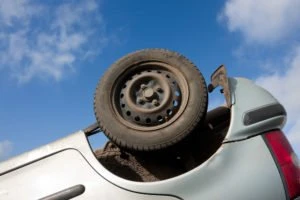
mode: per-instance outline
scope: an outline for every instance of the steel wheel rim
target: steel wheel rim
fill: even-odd
[[[128,68],[123,74],[119,76],[112,89],[111,103],[118,120],[128,127],[136,130],[147,131],[151,131],[163,128],[176,121],[186,108],[189,96],[189,90],[186,78],[183,75],[179,70],[166,63],[156,61],[154,62],[144,62]]]

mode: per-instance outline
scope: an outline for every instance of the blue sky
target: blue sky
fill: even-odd
[[[38,0],[0,0],[0,160],[16,155],[60,138],[85,127],[95,121],[92,104],[94,91],[99,78],[103,73],[115,60],[128,53],[142,48],[166,48],[180,52],[193,61],[200,69],[208,82],[210,75],[219,64],[225,64],[231,76],[243,76],[255,81],[272,92],[285,106],[288,112],[288,120],[285,131],[296,152],[300,156],[300,135],[297,130],[300,129],[300,93],[296,91],[300,84],[300,34],[300,14],[298,10],[300,4],[299,0],[273,0],[272,4],[257,0],[221,0],[204,2],[195,0],[185,1],[157,1],[85,0],[46,1]],[[103,144],[104,137],[100,135],[92,139],[94,146]],[[210,103],[213,105],[221,102],[213,98]]]

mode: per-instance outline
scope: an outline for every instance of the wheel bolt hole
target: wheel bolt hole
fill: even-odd
[[[130,116],[131,114],[130,110],[129,112],[128,110],[126,113],[127,116]]]
[[[162,71],[158,71],[156,72],[160,74],[161,72]]]
[[[164,93],[163,92],[162,88],[157,88],[156,91],[160,93]]]
[[[166,77],[169,78],[171,77],[167,74]]]
[[[127,87],[126,83],[124,86],[123,84],[123,88],[126,88]]]
[[[138,116],[136,116],[135,119],[135,121],[140,121],[140,117]]]
[[[139,101],[138,99],[138,103],[141,105],[144,105],[146,103],[141,99]]]
[[[173,114],[171,113],[173,113],[171,109],[168,109],[167,111],[167,115],[169,115],[169,116]]]
[[[179,91],[175,91],[175,95],[178,96],[180,96],[180,92]]]
[[[123,92],[120,96],[120,98],[123,98],[124,96]]]
[[[163,117],[162,116],[158,116],[157,119],[158,122],[163,122]]]
[[[176,107],[177,107],[179,103],[177,102],[179,101],[175,100],[173,102],[173,106]]]
[[[121,104],[121,107],[124,108],[125,108],[125,104]]]
[[[151,123],[151,119],[149,118],[147,118],[146,121],[146,123]]]

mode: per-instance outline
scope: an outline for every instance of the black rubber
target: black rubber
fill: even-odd
[[[195,65],[183,56],[175,52],[163,49],[145,49],[127,55],[121,58],[110,67],[98,83],[94,98],[94,112],[99,126],[110,140],[120,147],[132,150],[145,151],[157,150],[165,148],[179,142],[193,131],[200,121],[205,118],[207,110],[208,99],[207,88],[204,78]],[[187,105],[182,113],[174,122],[163,128],[153,131],[145,131],[137,130],[127,126],[119,120],[111,102],[114,83],[131,67],[147,61],[156,61],[168,64],[180,71],[187,81],[189,91],[189,95]]]

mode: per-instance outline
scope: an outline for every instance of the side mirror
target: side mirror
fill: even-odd
[[[211,82],[208,86],[208,91],[211,93],[216,87],[220,86],[222,87],[221,92],[223,93],[228,107],[230,107],[232,103],[231,98],[231,94],[228,80],[227,73],[226,69],[224,65],[221,65],[221,66],[217,68],[211,76]]]

